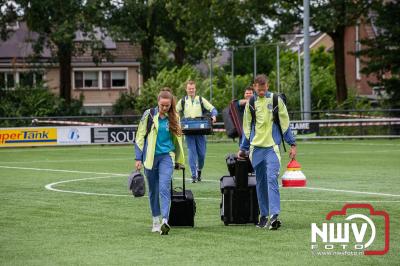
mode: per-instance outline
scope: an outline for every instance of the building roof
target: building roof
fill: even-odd
[[[289,34],[283,35],[283,37],[287,46],[292,52],[298,51],[299,47],[302,54],[304,47],[304,34],[302,33],[298,33],[294,34]],[[310,48],[311,48],[317,45],[317,43],[325,37],[326,37],[326,33],[318,32],[310,32]],[[328,50],[332,47],[326,47]]]
[[[35,32],[30,31],[25,22],[20,22],[13,33],[11,33],[9,38],[5,41],[0,41],[0,63],[7,64],[12,64],[22,62],[26,62],[29,57],[34,55],[33,46],[39,35]],[[128,41],[115,41],[103,31],[96,27],[95,34],[96,39],[101,40],[112,57],[113,62],[137,62],[140,57],[141,59],[141,50],[139,45],[133,45]],[[80,63],[92,63],[93,61],[89,48],[82,54],[77,55],[72,58],[72,62],[76,65]],[[52,51],[47,47],[44,48],[40,56],[40,61],[47,61],[53,58]],[[74,41],[77,43],[88,41],[90,41],[89,37],[80,31],[77,31]]]
[[[25,22],[20,22],[13,33],[11,33],[9,38],[5,41],[0,41],[0,58],[16,58],[14,59],[22,58],[26,58],[34,54],[33,52],[32,45],[38,38],[38,34],[29,30]],[[51,58],[51,52],[48,48],[44,48],[41,57],[46,58]]]

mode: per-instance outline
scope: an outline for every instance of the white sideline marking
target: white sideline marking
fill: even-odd
[[[3,149],[0,149],[0,153],[15,153],[24,152],[22,153],[31,152],[40,152],[44,151],[48,152],[69,151],[75,151],[73,150],[81,151],[83,147],[63,147],[65,148],[57,147],[40,147],[36,146],[33,150],[32,147],[17,147],[15,148],[11,147],[7,147]],[[96,151],[100,149],[113,150],[121,150],[121,148],[118,144],[118,146],[89,146],[85,147],[90,149],[87,150],[92,151]],[[131,144],[127,144],[123,146],[127,146]],[[133,150],[133,145],[131,149]]]
[[[107,161],[116,161],[125,160],[127,161],[132,160],[132,159],[128,157],[123,157],[125,158],[111,158],[91,159],[80,159],[60,160],[44,160],[26,161],[27,160],[21,161],[0,161],[0,163],[15,164],[35,163],[53,163],[72,162],[88,162]]]
[[[59,172],[73,173],[84,174],[91,174],[108,175],[105,177],[95,177],[67,180],[57,182],[49,184],[45,186],[46,189],[55,191],[60,192],[65,192],[78,194],[93,195],[98,195],[107,196],[111,195],[116,196],[125,196],[123,195],[86,192],[73,191],[61,190],[53,188],[52,186],[63,183],[82,181],[86,180],[95,179],[115,177],[123,176],[127,176],[127,174],[96,172],[82,171],[68,170],[56,169],[34,168],[23,167],[1,166],[0,164],[0,168],[14,169],[25,170],[46,171]],[[347,193],[356,194],[361,194],[382,196],[393,197],[400,197],[400,195],[386,193],[370,192],[348,190],[334,189],[330,188],[310,187],[298,187],[294,189],[302,189],[317,190],[326,191]],[[202,182],[220,182],[217,180],[202,180]],[[318,200],[294,200],[297,201],[320,201]],[[200,199],[207,199],[214,200],[213,198],[197,198]],[[174,179],[180,180],[182,178],[176,177]],[[286,201],[294,201],[292,200],[283,200]],[[342,202],[341,200],[336,202]],[[396,201],[390,201],[393,202],[398,202]],[[383,202],[382,200],[378,202]]]
[[[70,170],[56,169],[36,168],[21,167],[5,166],[1,166],[0,164],[0,168],[1,168],[24,170],[44,171],[59,172],[74,173],[83,174],[91,174],[108,175],[115,176],[113,177],[120,176],[128,176],[129,173],[124,174],[114,173],[98,172],[80,171]],[[221,181],[215,180],[208,180],[202,179],[201,183],[202,182],[219,182]],[[174,177],[174,179],[179,180],[183,179],[179,177]],[[189,178],[184,181],[189,182],[190,182]],[[81,180],[86,180],[84,179],[83,179]]]
[[[305,145],[303,144],[310,145],[321,145],[319,144],[326,145],[343,145],[368,146],[400,146],[400,144],[398,143],[353,143],[347,142],[349,143],[343,142],[337,142],[331,141],[333,142],[319,141],[300,141],[301,145]]]
[[[130,195],[115,194],[105,193],[100,193],[79,191],[63,190],[54,188],[53,186],[64,183],[77,182],[87,180],[107,178],[118,177],[113,175],[111,176],[94,177],[66,180],[60,181],[45,185],[46,189],[57,192],[69,193],[85,195],[104,196],[127,197],[133,197]],[[341,192],[355,194],[361,194],[376,195],[394,197],[399,197],[400,195],[391,194],[383,193],[365,192],[359,191],[343,190],[323,188],[304,187],[300,187],[296,189],[302,189],[321,190],[326,191]],[[283,199],[280,201],[289,202],[325,202],[329,203],[330,202],[334,203],[353,202],[366,202],[366,200],[331,200],[311,199]],[[400,200],[367,200],[369,202],[394,203],[400,202]],[[221,198],[216,198],[196,197],[196,199],[203,200],[208,200],[217,201]]]
[[[81,159],[59,160],[43,160],[25,161],[27,160],[21,161],[0,161],[0,163],[13,164],[20,164],[41,163],[52,163],[73,162],[87,162],[108,161],[131,161],[132,159],[133,158],[126,156],[128,157],[116,158],[112,158],[114,157],[109,158],[89,159]],[[327,152],[318,152],[318,154],[365,154],[365,151],[341,151],[331,152],[325,151]],[[394,149],[392,150],[383,150],[373,151],[373,153],[387,153],[400,152],[400,149]],[[315,153],[307,152],[299,152],[296,154],[301,155],[315,155]],[[207,157],[214,158],[220,157],[221,156],[213,155],[207,155]]]
[[[383,196],[396,197],[400,197],[400,195],[384,193],[372,192],[368,192],[358,191],[348,190],[334,189],[328,188],[310,187],[294,187],[292,188],[299,189],[303,189],[318,190],[325,191],[340,192],[356,194],[361,194],[374,195]]]
[[[122,176],[126,176],[122,174],[108,173],[94,172],[86,171],[67,170],[58,169],[54,169],[38,168],[21,167],[5,166],[1,166],[0,164],[0,168],[14,169],[25,170],[43,171],[60,172],[70,173],[89,174],[101,174],[105,175]]]

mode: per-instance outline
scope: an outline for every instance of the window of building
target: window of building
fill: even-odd
[[[112,71],[111,74],[112,83],[112,87],[126,87],[126,71]]]
[[[355,51],[356,53],[361,51],[360,34],[360,24],[357,24],[355,28]],[[356,79],[359,80],[361,79],[361,73],[360,58],[357,54],[355,57],[356,61]]]
[[[32,72],[20,72],[19,75],[19,85],[25,87],[32,87],[34,84],[34,73]]]
[[[109,71],[103,71],[102,74],[102,84],[103,88],[111,88],[111,72]]]
[[[74,78],[75,80],[74,79],[75,88],[83,88],[83,72],[81,71],[75,71],[74,74]]]
[[[43,82],[43,74],[39,73],[35,73],[34,77],[35,81],[34,79],[35,84],[38,84]]]
[[[0,72],[0,89],[5,90],[9,89],[13,89],[15,85],[15,83],[14,74],[9,72]]]
[[[91,70],[89,71],[74,71],[74,84],[76,89],[97,88],[101,89],[122,88],[127,88],[127,70],[101,70],[95,71]]]
[[[88,72],[83,72],[84,83],[84,87],[87,88],[97,88],[99,87],[98,80],[98,72],[96,71],[86,71]]]

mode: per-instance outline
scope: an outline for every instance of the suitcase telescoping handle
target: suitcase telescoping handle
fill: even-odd
[[[186,198],[185,189],[185,168],[183,167],[181,167],[183,179],[182,192],[183,197]],[[171,178],[171,197],[172,199],[173,191],[173,181]]]
[[[183,194],[186,198],[185,191],[185,169],[186,168],[182,167],[183,182],[183,187],[182,185],[183,190]]]

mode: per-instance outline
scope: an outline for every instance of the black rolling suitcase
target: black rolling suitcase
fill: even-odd
[[[183,173],[183,185],[180,192],[177,188],[173,189],[172,182],[171,180],[171,202],[170,209],[169,218],[168,222],[170,226],[187,226],[194,227],[194,218],[196,211],[196,204],[193,194],[191,190],[185,190],[185,169],[182,169]]]
[[[258,223],[259,211],[256,189],[256,179],[254,175],[250,175],[248,178],[248,187],[244,188],[237,188],[234,177],[230,176],[223,176],[220,180],[220,186],[222,195],[222,199],[220,205],[221,219],[225,225],[234,224]]]
[[[236,128],[234,123],[233,122],[230,112],[230,108],[229,107],[225,107],[227,108],[223,109],[222,114],[225,130],[226,133],[229,138],[235,138],[239,137],[239,135]]]
[[[239,137],[241,137],[243,133],[243,126],[242,128],[243,122],[243,112],[242,114],[239,110],[238,104],[239,100],[232,100],[229,106],[229,112],[232,119],[232,123],[234,124],[236,130]]]

